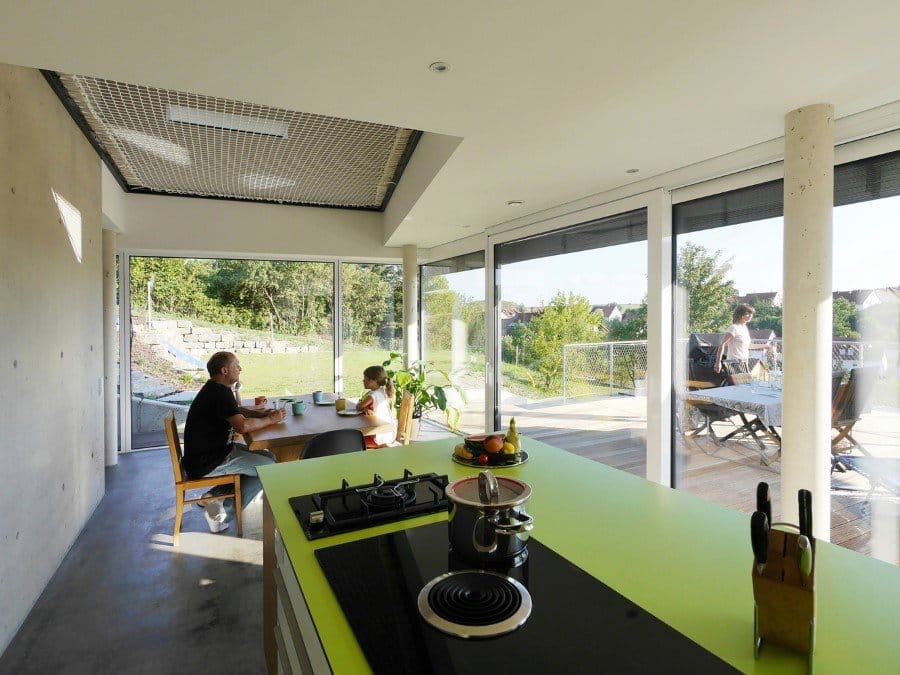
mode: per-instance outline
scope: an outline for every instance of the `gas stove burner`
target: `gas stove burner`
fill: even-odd
[[[360,493],[363,501],[371,508],[378,509],[388,509],[402,507],[415,501],[416,494],[414,485],[418,480],[389,484],[385,484],[382,480],[380,484],[365,488],[359,488],[355,491]],[[376,480],[381,478],[376,475]]]
[[[514,579],[497,573],[481,570],[470,570],[443,574],[427,584],[418,594],[418,606],[420,614],[432,626],[449,635],[465,638],[487,638],[506,634],[520,627],[530,616],[532,605],[531,596],[525,587]]]
[[[406,468],[402,477],[387,481],[375,473],[372,483],[353,486],[345,479],[341,481],[341,488],[289,498],[289,502],[309,540],[315,539],[346,531],[350,531],[383,523],[448,509],[449,502],[445,492],[448,481],[447,476],[431,473],[415,475]]]

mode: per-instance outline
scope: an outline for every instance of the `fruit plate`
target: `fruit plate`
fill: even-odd
[[[482,464],[478,461],[477,456],[470,459],[466,459],[454,454],[451,455],[453,461],[462,465],[479,468],[502,468],[516,466],[522,464],[528,460],[528,453],[525,451],[521,451],[513,455],[493,454],[487,454],[489,460],[487,464]]]

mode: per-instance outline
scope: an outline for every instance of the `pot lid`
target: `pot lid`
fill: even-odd
[[[525,482],[512,478],[497,476],[496,479],[499,490],[499,500],[492,502],[481,501],[478,476],[470,476],[451,483],[446,489],[446,494],[449,499],[457,503],[479,507],[505,508],[522,504],[530,498],[532,488]]]

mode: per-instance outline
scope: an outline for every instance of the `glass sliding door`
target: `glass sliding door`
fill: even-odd
[[[777,379],[783,365],[781,324],[783,205],[783,183],[779,180],[676,205],[673,210],[677,281],[673,360],[675,397],[673,440],[675,485],[701,497],[749,513],[755,509],[754,493],[758,481],[767,481],[776,500],[780,498],[780,393]],[[835,208],[833,216],[833,270],[832,377],[828,386],[832,412],[832,444],[826,450],[834,468],[831,473],[831,542],[897,564],[900,523],[896,489],[900,475],[900,280],[896,259],[900,244],[900,152],[835,166]],[[746,374],[716,373],[714,367],[724,332],[735,321],[732,312],[743,302],[755,310],[748,326],[751,340]],[[709,390],[726,385],[748,386],[743,395],[768,403],[753,410],[724,404],[724,395]],[[720,396],[718,403],[709,404],[709,396]]]
[[[703,402],[696,397],[730,384],[741,384],[749,390],[759,385],[758,401],[776,401],[774,384],[780,368],[783,228],[781,180],[675,206],[673,222],[676,284],[674,325],[673,386],[675,390],[675,431],[673,441],[675,486],[701,497],[740,510],[753,510],[756,485],[764,480],[774,487],[779,479],[780,449],[776,411],[766,409],[772,417]],[[748,426],[758,418],[762,428]]]
[[[548,233],[500,244],[495,249],[501,360],[496,378],[496,427],[505,429],[514,416],[521,433],[640,476],[646,475],[646,372],[647,222],[646,210],[642,209]]]
[[[242,366],[243,397],[307,392],[317,389],[332,390],[334,386],[334,348],[333,329],[334,267],[333,263],[219,259],[194,259],[132,256],[130,260],[131,330],[131,448],[136,449],[165,445],[162,418],[171,409],[182,424],[194,395],[208,378],[204,364],[215,351],[225,350],[237,353]]]
[[[402,267],[398,265],[359,263],[341,263],[341,290],[343,392],[354,398],[363,394],[362,373],[367,366],[379,365],[389,358],[390,353],[402,351],[403,337],[403,290]]]
[[[833,398],[832,456],[835,468],[832,472],[832,542],[897,565],[900,560],[900,498],[896,489],[900,481],[900,266],[896,263],[900,247],[900,152],[836,167],[835,210],[833,220],[833,369],[840,382]]]
[[[420,265],[423,358],[436,368],[450,374],[451,380],[464,391],[465,398],[448,389],[449,403],[461,411],[459,430],[468,433],[484,432],[485,406],[485,338],[484,251],[478,251],[470,254]],[[429,415],[438,423],[446,423],[442,415]]]

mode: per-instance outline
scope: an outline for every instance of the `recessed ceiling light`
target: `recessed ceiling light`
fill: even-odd
[[[429,68],[432,72],[439,73],[444,73],[450,70],[450,64],[442,61],[437,61],[430,64]]]
[[[519,207],[524,205],[524,201],[520,200],[509,200],[511,201],[507,201],[507,205],[513,207]]]
[[[634,174],[639,172],[639,169],[635,168],[629,168],[631,169],[627,169],[626,172],[628,174]]]

